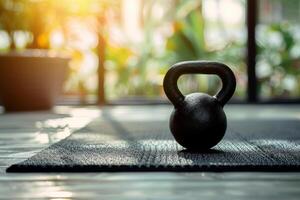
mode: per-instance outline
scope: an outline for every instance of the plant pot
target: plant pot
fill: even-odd
[[[40,110],[51,109],[62,89],[63,83],[67,74],[69,58],[55,54],[51,54],[49,51],[41,50],[26,50],[21,52],[11,52],[3,54],[0,54],[0,100],[6,111],[21,111]]]

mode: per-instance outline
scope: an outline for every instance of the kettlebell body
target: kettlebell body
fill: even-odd
[[[233,94],[236,86],[236,81],[233,72],[225,65],[221,63],[204,61],[190,61],[186,62],[183,62],[173,65],[167,73],[164,79],[164,89],[167,96],[174,105],[174,109],[171,115],[169,123],[170,129],[176,141],[185,148],[192,150],[201,150],[201,151],[209,149],[219,143],[225,134],[227,125],[227,120],[223,107]],[[193,93],[185,96],[181,94],[177,85],[177,81],[180,76],[184,74],[217,74],[221,79],[223,84],[222,88],[218,94],[214,96],[202,93]]]

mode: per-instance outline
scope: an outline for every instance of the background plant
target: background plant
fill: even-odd
[[[72,96],[81,96],[82,101],[86,100],[87,96],[97,96],[97,69],[99,62],[105,61],[106,79],[106,94],[109,99],[132,98],[140,97],[145,98],[158,98],[163,97],[162,81],[165,73],[172,64],[185,60],[216,60],[228,64],[234,71],[237,77],[238,85],[235,97],[242,99],[245,95],[247,79],[245,60],[245,43],[246,39],[245,26],[245,0],[168,0],[160,1],[156,0],[136,1],[140,6],[135,21],[138,20],[139,29],[129,33],[124,29],[124,24],[129,22],[128,16],[123,15],[125,5],[129,5],[127,0],[118,1],[100,0],[0,0],[0,51],[8,51],[14,49],[20,50],[32,48],[45,49],[54,49],[55,51],[68,52],[73,58],[70,67],[70,76],[65,86],[65,94]],[[258,30],[258,49],[259,53],[257,67],[259,83],[259,89],[263,97],[295,97],[300,95],[299,78],[299,28],[296,22],[292,24],[279,22],[260,24]],[[200,91],[214,94],[220,86],[220,82],[217,77],[199,76],[183,76],[179,81],[180,89],[185,93]],[[213,15],[213,20],[206,16],[208,11]],[[105,54],[105,58],[99,60],[100,53]],[[237,19],[241,20],[237,24],[231,23]],[[3,42],[3,38],[9,38],[7,43]],[[238,17],[238,9],[242,13]],[[207,9],[207,5],[214,6]],[[293,9],[293,14],[298,10]],[[233,16],[231,10],[235,11]],[[103,39],[104,43],[100,44]],[[282,5],[286,9],[281,1]]]
[[[300,39],[299,33],[300,27],[296,25],[291,26],[289,23],[276,24],[265,25],[261,25],[259,29],[258,46],[259,53],[257,66],[260,92],[264,98],[269,96],[276,97],[294,97],[299,96],[300,92]]]

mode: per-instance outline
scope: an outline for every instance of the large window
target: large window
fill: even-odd
[[[236,74],[237,86],[233,101],[256,101],[277,99],[281,100],[294,99],[300,99],[300,30],[299,26],[300,6],[300,0],[247,0],[120,0],[116,1],[100,0],[0,0],[0,51],[21,50],[29,48],[44,48],[68,53],[71,57],[69,77],[65,84],[64,91],[64,102],[97,103],[97,99],[103,102],[133,102],[166,101],[162,86],[164,75],[170,66],[177,62],[187,60],[214,60],[225,63],[231,67]],[[220,81],[216,76],[194,75],[185,75],[179,79],[179,87],[183,93],[198,92],[198,91],[215,94],[221,85]]]
[[[150,1],[128,0],[123,2],[123,7],[120,22],[111,30],[109,43],[107,51],[108,56],[106,62],[107,74],[106,91],[106,95],[109,100],[121,99],[152,98],[163,98],[164,96],[162,85],[164,75],[170,66],[178,61],[203,59],[206,60],[216,60],[226,63],[231,66],[237,75],[239,86],[234,97],[240,98],[244,98],[245,94],[246,78],[244,57],[245,53],[245,2],[238,0],[215,0],[193,1],[176,1],[172,0],[164,1]],[[207,92],[213,94],[219,89],[220,82],[216,77],[204,76],[191,76],[185,75],[179,81],[180,89],[185,93],[200,91]]]

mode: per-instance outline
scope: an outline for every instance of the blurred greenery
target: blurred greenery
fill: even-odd
[[[2,29],[2,38],[7,34],[9,46],[0,47],[1,51],[6,51],[15,50],[22,51],[28,49],[47,49],[56,51],[66,53],[72,57],[72,61],[70,64],[70,74],[67,82],[65,86],[65,93],[68,95],[78,95],[84,100],[88,94],[97,94],[97,60],[97,45],[94,41],[90,42],[86,42],[82,36],[86,31],[97,43],[97,34],[104,29],[105,23],[103,19],[104,15],[108,12],[115,9],[119,9],[119,4],[108,0],[15,0],[0,0],[0,32]],[[89,58],[94,58],[95,61],[86,63]],[[23,38],[21,45],[17,42]],[[90,69],[88,74],[86,68]],[[58,36],[58,42],[53,40],[57,40]]]
[[[277,24],[263,25],[259,28],[258,41],[258,61],[257,65],[260,95],[264,98],[267,97],[279,97],[283,98],[292,97],[299,97],[300,93],[300,39],[299,34],[300,27],[285,23],[275,23]]]
[[[109,100],[132,97],[158,98],[164,96],[162,85],[164,75],[171,65],[177,62],[187,60],[214,60],[226,63],[233,69],[236,75],[238,86],[234,98],[245,98],[247,78],[245,59],[245,46],[246,38],[244,13],[245,13],[245,0],[204,0],[200,1],[192,0],[171,0],[159,1],[155,0],[139,1],[140,5],[137,33],[125,33],[124,23],[130,19],[122,15],[126,1],[94,0],[0,0],[0,39],[8,38],[8,45],[0,40],[0,51],[6,51],[17,49],[37,48],[52,49],[56,51],[68,52],[73,57],[70,67],[71,74],[65,86],[66,95],[80,95],[83,99],[90,95],[97,95],[97,66],[99,62],[99,51],[105,54],[105,83],[106,95]],[[300,95],[300,59],[300,46],[299,27],[279,21],[272,23],[266,23],[258,25],[258,49],[257,66],[259,85],[259,92],[262,97],[295,97]],[[215,94],[220,87],[220,80],[213,76],[184,75],[179,81],[179,87],[183,93],[199,91]],[[238,24],[231,24],[237,13],[233,14],[229,11],[237,6],[242,9]],[[99,44],[99,35],[104,38],[106,44]],[[214,21],[206,17],[208,10]],[[203,6],[208,4],[213,7],[209,10]],[[23,42],[19,42],[21,37],[25,38]],[[288,13],[285,6],[284,11]],[[134,34],[130,39],[130,34]]]
[[[110,48],[108,51],[107,65],[111,73],[118,74],[114,82],[109,84],[111,97],[109,98],[115,98],[114,93],[117,97],[132,96],[163,96],[162,85],[163,76],[171,65],[177,62],[187,60],[216,60],[226,63],[232,67],[238,76],[238,82],[241,83],[239,88],[237,89],[236,96],[242,98],[245,94],[245,83],[244,41],[229,41],[223,49],[209,49],[206,44],[205,31],[205,21],[202,11],[202,1],[182,1],[172,1],[162,19],[155,21],[155,16],[146,13],[144,16],[145,20],[145,31],[142,42],[137,47],[139,51],[135,51],[132,44],[126,44],[121,48]],[[183,93],[188,93],[198,91],[207,92],[214,95],[220,87],[220,82],[217,77],[212,77],[192,75],[184,75],[179,81],[179,87]],[[168,25],[171,26],[171,34],[164,38],[164,45],[156,45],[153,33]],[[155,5],[150,2],[147,10],[154,10]]]
[[[206,44],[205,31],[205,20],[202,13],[202,5],[200,1],[188,2],[184,1],[177,10],[178,16],[173,23],[175,33],[168,38],[167,43],[168,56],[171,58],[173,63],[186,60],[216,60],[228,64],[235,72],[240,79],[244,73],[245,75],[244,50],[245,45],[244,41],[230,41],[221,49],[209,49]],[[188,93],[198,91],[204,91],[210,94],[214,94],[220,89],[220,81],[215,77],[209,77],[205,76],[201,77],[193,75],[182,77],[179,83],[180,84],[180,88],[184,93]],[[237,90],[235,95],[239,97],[244,97],[245,89],[241,83],[239,88]],[[243,80],[238,79],[239,84]],[[180,13],[185,13],[184,15]]]

